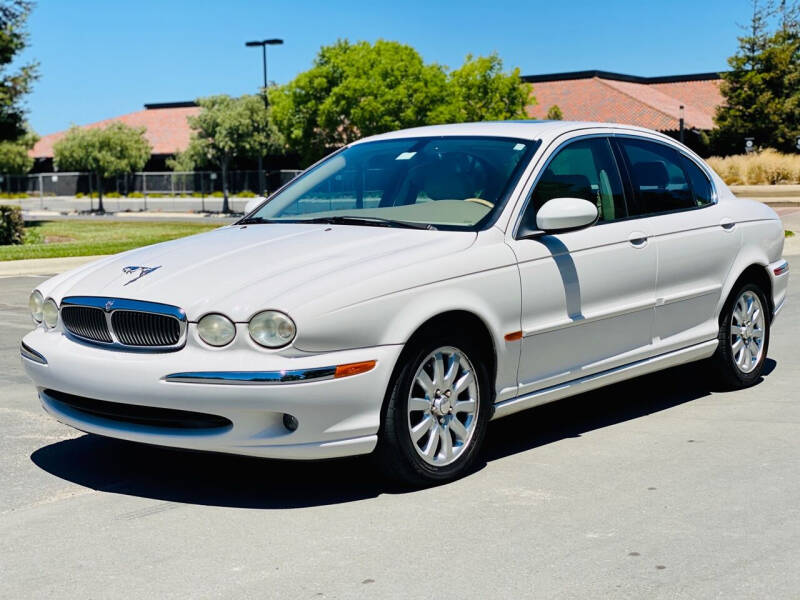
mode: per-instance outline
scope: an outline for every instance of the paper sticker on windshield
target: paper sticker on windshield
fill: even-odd
[[[416,152],[403,152],[397,156],[395,160],[408,160],[412,158],[412,157],[416,155]]]
[[[521,143],[517,143],[513,148],[513,150],[518,151],[522,150],[525,148],[525,144]]]

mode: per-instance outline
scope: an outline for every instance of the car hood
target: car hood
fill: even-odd
[[[349,286],[359,289],[357,301],[389,292],[385,284],[375,287],[368,284],[371,278],[387,279],[385,274],[465,249],[475,241],[477,233],[376,227],[287,223],[224,227],[210,232],[142,248],[111,257],[58,277],[45,292],[58,301],[67,296],[104,296],[157,302],[182,307],[192,322],[207,312],[223,312],[236,321],[246,321],[256,312],[266,309],[292,311],[304,303]],[[418,277],[397,279],[391,286],[397,290],[427,284],[424,267]],[[127,267],[147,267],[146,273]]]

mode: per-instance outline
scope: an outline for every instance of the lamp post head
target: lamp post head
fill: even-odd
[[[270,45],[283,45],[283,39],[273,38],[269,39],[258,41],[249,41],[244,44],[248,47],[254,47]]]

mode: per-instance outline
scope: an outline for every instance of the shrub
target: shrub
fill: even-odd
[[[800,183],[800,155],[794,154],[783,154],[771,149],[767,149],[761,152],[745,155],[736,155],[725,157],[712,157],[707,160],[708,164],[717,172],[727,184],[732,185],[787,184]]]
[[[208,195],[211,197],[218,198],[222,198],[223,196],[223,192],[221,191],[215,191]]]
[[[248,190],[243,190],[236,194],[237,197],[244,198],[252,198],[256,196],[255,192]]]
[[[0,245],[22,244],[24,240],[24,223],[20,206],[0,205]]]
[[[106,198],[120,198],[121,196],[122,195],[118,192],[109,192],[103,195]]]
[[[75,194],[75,198],[83,198],[85,196],[82,192],[78,192]]]
[[[141,192],[136,191],[128,193],[127,197],[130,198],[143,198],[144,196],[145,195]]]

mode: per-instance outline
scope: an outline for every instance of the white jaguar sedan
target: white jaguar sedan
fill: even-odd
[[[43,282],[31,295],[30,308],[37,327],[22,340],[21,359],[46,411],[58,420],[85,432],[165,446],[290,459],[319,459],[376,452],[391,473],[413,483],[448,481],[467,472],[477,456],[490,420],[557,399],[679,364],[701,360],[730,387],[745,387],[759,380],[767,353],[771,325],[785,299],[789,265],[782,259],[783,229],[776,214],[763,204],[736,198],[699,157],[663,134],[622,125],[557,122],[501,122],[427,127],[375,136],[353,143],[316,164],[234,224],[204,234],[138,249],[93,263]]]

